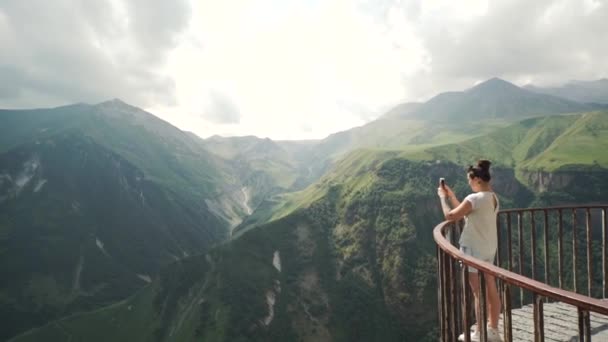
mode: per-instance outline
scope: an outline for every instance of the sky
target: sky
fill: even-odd
[[[145,109],[184,130],[191,131],[202,137],[252,135],[274,139],[315,139],[370,122],[398,103],[424,101],[441,92],[465,89],[491,77],[499,77],[519,85],[556,86],[571,80],[591,80],[608,77],[608,0],[459,0],[310,0],[306,1],[286,0],[99,0],[0,0],[0,108],[28,108],[51,107],[80,102],[92,104],[116,98]]]

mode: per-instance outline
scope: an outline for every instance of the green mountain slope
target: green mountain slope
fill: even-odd
[[[602,111],[580,114],[532,118],[498,130],[487,135],[456,144],[451,144],[428,149],[421,153],[412,154],[412,158],[450,160],[459,163],[465,163],[483,157],[498,161],[504,165],[516,167],[518,169],[531,171],[535,170],[552,171],[571,168],[577,169],[592,167],[608,168],[608,157],[604,152],[608,147],[608,112]]]
[[[443,176],[456,180],[452,183],[457,192],[463,192],[466,186],[461,167],[450,163],[412,162],[398,157],[393,153],[381,154],[357,152],[338,165],[337,169],[323,179],[316,189],[311,189],[314,198],[304,197],[280,218],[253,229],[227,244],[217,248],[207,258],[199,257],[186,259],[213,266],[211,272],[204,266],[189,275],[204,274],[195,284],[178,291],[177,309],[159,323],[159,318],[166,310],[156,307],[147,327],[139,336],[129,335],[131,341],[143,341],[164,325],[163,333],[155,335],[158,341],[170,341],[173,322],[181,322],[181,329],[172,330],[186,341],[196,340],[213,341],[370,341],[435,340],[433,328],[436,324],[434,243],[430,231],[440,218],[435,191],[438,177]],[[88,341],[101,331],[87,328],[91,320],[107,326],[104,310],[59,321],[15,340],[28,341],[52,336],[59,327],[67,334]],[[515,180],[511,171],[497,170],[505,181],[498,187],[504,194],[505,203],[530,200],[530,193]],[[121,341],[130,329],[128,325],[102,331],[102,336],[107,340]],[[138,307],[151,308],[150,300],[156,303],[174,300],[168,292],[157,291]],[[150,285],[150,289],[163,289],[162,283],[182,277],[174,274],[167,278],[162,277]],[[141,313],[135,310],[128,317],[120,316],[125,323],[134,322]],[[129,304],[125,303],[116,311],[125,312]]]
[[[548,146],[544,152],[537,155],[522,166],[527,169],[540,169],[548,171],[571,167],[588,166],[595,166],[604,168],[608,168],[608,154],[605,153],[608,147],[608,112],[594,112],[580,115],[574,123],[565,131],[559,136],[554,139],[552,144]]]
[[[188,256],[204,252],[228,236],[230,226],[246,215],[237,177],[225,162],[205,150],[200,140],[139,109],[115,100],[92,106],[82,104],[52,109],[0,111],[0,214],[0,271],[11,276],[0,279],[0,318],[5,322],[0,329],[0,338],[5,338],[68,314],[96,308],[126,297],[151,280],[163,265]]]
[[[207,250],[212,244],[225,239],[228,224],[174,189],[161,185],[146,177],[145,173],[123,158],[78,133],[66,133],[34,143],[25,144],[0,155],[0,271],[8,276],[0,279],[0,317],[3,321],[2,336],[7,337],[25,329],[71,312],[92,309],[130,295],[158,272],[161,266],[180,258]]]
[[[216,215],[229,222],[231,226],[237,225],[246,214],[249,208],[239,175],[234,172],[234,167],[205,149],[203,140],[189,133],[182,131],[151,114],[118,100],[114,100],[94,105],[80,104],[50,109],[28,110],[0,110],[0,118],[7,124],[0,127],[0,152],[26,142],[33,142],[65,131],[76,130],[124,158],[142,170],[150,180],[169,187],[197,202],[204,202]]]

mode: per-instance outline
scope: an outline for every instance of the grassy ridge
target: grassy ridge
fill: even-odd
[[[608,112],[593,112],[576,116],[577,120],[571,124],[563,133],[555,138],[551,144],[544,151],[533,158],[523,166],[529,169],[542,169],[548,171],[552,171],[572,165],[599,166],[599,167],[608,168],[608,154],[604,152],[608,149]]]
[[[500,165],[527,170],[535,170],[554,171],[572,166],[579,167],[599,166],[604,168],[608,168],[608,158],[604,152],[608,146],[608,111],[545,117],[528,119],[498,130],[492,133],[455,144],[451,144],[428,149],[420,152],[404,153],[408,157],[416,159],[427,159],[450,160],[460,164],[466,164],[480,158],[487,158],[495,161]]]

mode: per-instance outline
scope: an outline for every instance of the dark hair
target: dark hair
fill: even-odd
[[[491,179],[490,171],[489,171],[491,163],[489,160],[478,160],[477,165],[477,166],[473,167],[475,166],[470,165],[468,169],[468,174],[471,179],[474,178],[479,178],[485,182],[489,182]]]

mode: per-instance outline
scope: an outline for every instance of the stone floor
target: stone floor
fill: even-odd
[[[543,305],[544,319],[544,329],[545,341],[558,342],[570,342],[579,341],[578,336],[578,315],[576,307],[562,303],[546,303]],[[533,308],[532,304],[512,311],[513,331],[513,341],[534,341],[534,331]],[[591,313],[592,342],[608,342],[608,316]],[[503,320],[501,319],[499,329],[502,335],[503,329],[502,324]]]

